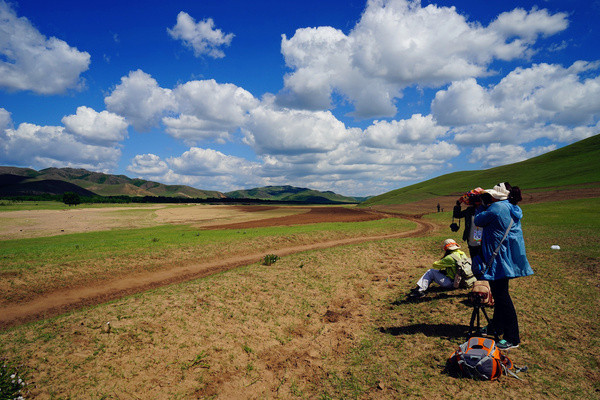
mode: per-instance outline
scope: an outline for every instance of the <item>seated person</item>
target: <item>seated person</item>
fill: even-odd
[[[445,239],[442,245],[442,249],[445,253],[441,259],[433,263],[433,268],[429,269],[419,280],[416,287],[408,294],[408,298],[418,298],[423,297],[428,289],[431,282],[435,282],[442,287],[447,288],[454,288],[454,281],[458,271],[457,259],[464,257],[467,258],[466,254],[463,251],[459,250],[460,246],[452,239]]]

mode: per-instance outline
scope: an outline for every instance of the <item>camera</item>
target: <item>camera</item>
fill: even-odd
[[[493,202],[492,197],[489,193],[484,193],[480,195],[481,201],[483,205],[487,206],[489,205]]]
[[[450,228],[452,232],[456,232],[460,229],[459,225],[453,222],[450,226]]]

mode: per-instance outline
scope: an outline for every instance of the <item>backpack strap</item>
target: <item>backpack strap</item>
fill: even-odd
[[[505,355],[501,353],[500,358],[502,369],[504,374],[515,378],[519,380],[523,380],[517,375],[520,372],[525,372],[528,370],[528,366],[518,367],[514,363]]]
[[[514,223],[514,220],[511,218],[510,222],[501,240],[490,258],[486,264],[486,266],[483,272],[484,274],[488,271],[492,264],[494,259],[495,259],[498,254],[502,244],[506,238],[510,230]]]

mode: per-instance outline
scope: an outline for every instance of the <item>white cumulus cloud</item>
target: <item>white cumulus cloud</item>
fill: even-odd
[[[535,147],[528,151],[523,146],[513,145],[503,145],[499,143],[493,143],[489,145],[477,147],[473,149],[469,161],[473,163],[476,162],[480,162],[485,167],[492,167],[509,164],[529,159],[556,149],[556,145],[543,146]]]
[[[21,123],[15,128],[10,113],[6,110],[0,107],[0,165],[10,165],[27,166],[40,169],[50,167],[65,167],[84,168],[96,171],[108,172],[115,169],[121,156],[121,142],[127,135],[127,126],[122,117],[104,111],[99,113],[89,107],[79,107],[76,114],[64,117],[62,120],[65,126],[44,126],[28,123]]]
[[[267,181],[260,177],[260,167],[258,163],[249,161],[243,158],[227,155],[216,150],[194,147],[177,157],[170,157],[165,160],[154,154],[136,155],[127,169],[131,172],[145,178],[171,184],[184,184],[204,189],[215,190],[234,190],[251,185],[264,186]]]
[[[600,76],[587,77],[589,73],[597,70],[600,64],[577,61],[569,69],[558,65],[538,64],[528,68],[517,68],[501,80],[497,85],[483,88],[473,79],[455,82],[446,90],[439,91],[436,95],[431,107],[433,116],[440,124],[454,127],[455,139],[460,144],[480,144],[496,142],[517,144],[530,142],[543,137],[564,142],[570,142],[588,137],[599,132],[597,126],[600,119]]]
[[[342,141],[350,139],[348,131],[344,124],[340,121],[329,111],[310,111],[287,109],[276,109],[265,104],[251,111],[247,124],[243,128],[246,143],[253,147],[257,154],[282,154],[323,153],[335,149]]]
[[[85,106],[77,107],[77,114],[63,117],[62,122],[69,133],[76,135],[84,141],[91,144],[108,145],[112,145],[126,138],[128,125],[124,118],[118,115],[105,111],[99,113],[91,108]]]
[[[166,162],[162,161],[159,156],[152,154],[143,154],[141,155],[136,155],[127,168],[129,171],[139,176],[152,177],[162,177],[169,172],[169,168]]]
[[[167,133],[191,145],[204,140],[223,142],[229,139],[231,133],[239,129],[245,122],[250,111],[258,106],[259,102],[251,93],[233,84],[219,84],[214,80],[190,81],[179,85],[172,89],[162,88],[155,79],[141,70],[131,71],[129,75],[121,78],[121,83],[104,99],[108,110],[123,117],[132,124],[137,131],[143,132],[163,124]]]
[[[28,165],[36,168],[59,167],[74,167],[105,171],[111,170],[116,167],[122,151],[116,146],[104,146],[89,144],[80,141],[77,136],[66,132],[64,127],[54,126],[40,126],[28,123],[21,123],[17,129],[9,128],[0,133],[0,157],[4,164],[15,165]]]
[[[547,10],[515,11],[502,15],[488,27],[469,21],[453,7],[421,6],[420,1],[396,0],[370,0],[359,22],[348,35],[331,27],[299,28],[291,39],[283,35],[281,48],[287,64],[292,70],[285,78],[285,86],[279,96],[280,104],[311,109],[330,107],[332,93],[338,92],[354,104],[356,117],[392,116],[397,112],[393,101],[401,96],[403,89],[413,85],[436,87],[453,81],[489,75],[488,65],[496,59],[509,60],[528,56],[537,35],[550,35],[566,28],[567,24],[566,14],[549,14]],[[529,27],[517,30],[514,22],[520,19],[530,23]]]
[[[0,0],[0,87],[13,91],[20,91],[27,90],[42,94],[49,95],[62,93],[69,89],[79,89],[82,85],[80,74],[89,69],[90,59],[89,53],[80,51],[70,46],[64,41],[54,37],[48,38],[42,34],[24,17],[18,17],[13,9],[4,1]]]
[[[395,148],[406,143],[431,143],[447,132],[447,128],[438,125],[433,119],[431,115],[424,116],[420,114],[416,114],[407,120],[376,121],[365,130],[365,136],[364,143],[370,147],[385,148]]]
[[[0,133],[7,129],[12,127],[12,120],[11,115],[8,111],[3,108],[0,108]]]
[[[192,81],[177,86],[173,91],[176,112],[180,114],[176,117],[165,117],[162,121],[166,127],[166,131],[172,136],[193,144],[202,140],[215,140],[222,142],[229,139],[231,133],[244,124],[249,111],[257,106],[259,102],[252,94],[245,90],[232,84],[220,84],[212,80]]]
[[[559,13],[552,15],[545,9],[540,10],[535,7],[529,12],[520,8],[507,12],[501,14],[490,24],[489,28],[496,31],[507,38],[514,37],[520,37],[529,41],[534,41],[540,35],[545,36],[549,36],[565,30],[568,26],[567,13]]]
[[[249,161],[243,158],[227,155],[221,152],[211,149],[193,147],[180,156],[167,159],[175,172],[181,174],[200,176],[225,176],[234,175],[247,176],[251,174],[255,171],[257,164]]]
[[[150,129],[157,124],[166,113],[175,108],[175,104],[171,90],[161,88],[156,80],[146,73],[140,70],[129,72],[129,75],[121,78],[121,82],[104,100],[108,110],[124,117],[133,125],[136,130],[142,132]]]
[[[214,58],[222,58],[226,55],[220,48],[224,46],[229,46],[234,36],[232,33],[225,34],[219,29],[215,29],[214,21],[210,18],[197,22],[188,14],[182,11],[178,14],[176,25],[171,29],[167,29],[168,33],[173,39],[182,40],[185,46],[192,48],[196,57],[207,55]]]

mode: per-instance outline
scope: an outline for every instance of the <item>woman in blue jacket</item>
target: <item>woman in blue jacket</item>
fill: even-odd
[[[508,349],[518,347],[520,340],[517,315],[509,291],[509,280],[518,277],[532,275],[533,271],[527,259],[521,225],[522,211],[517,204],[522,199],[519,187],[511,187],[508,181],[497,185],[492,189],[486,190],[487,195],[483,195],[485,206],[480,207],[477,211],[474,220],[476,225],[483,228],[481,256],[474,259],[475,271],[479,270],[478,279],[488,280],[495,303],[495,308],[492,324],[497,333],[504,333],[503,339],[498,342],[499,349]]]

